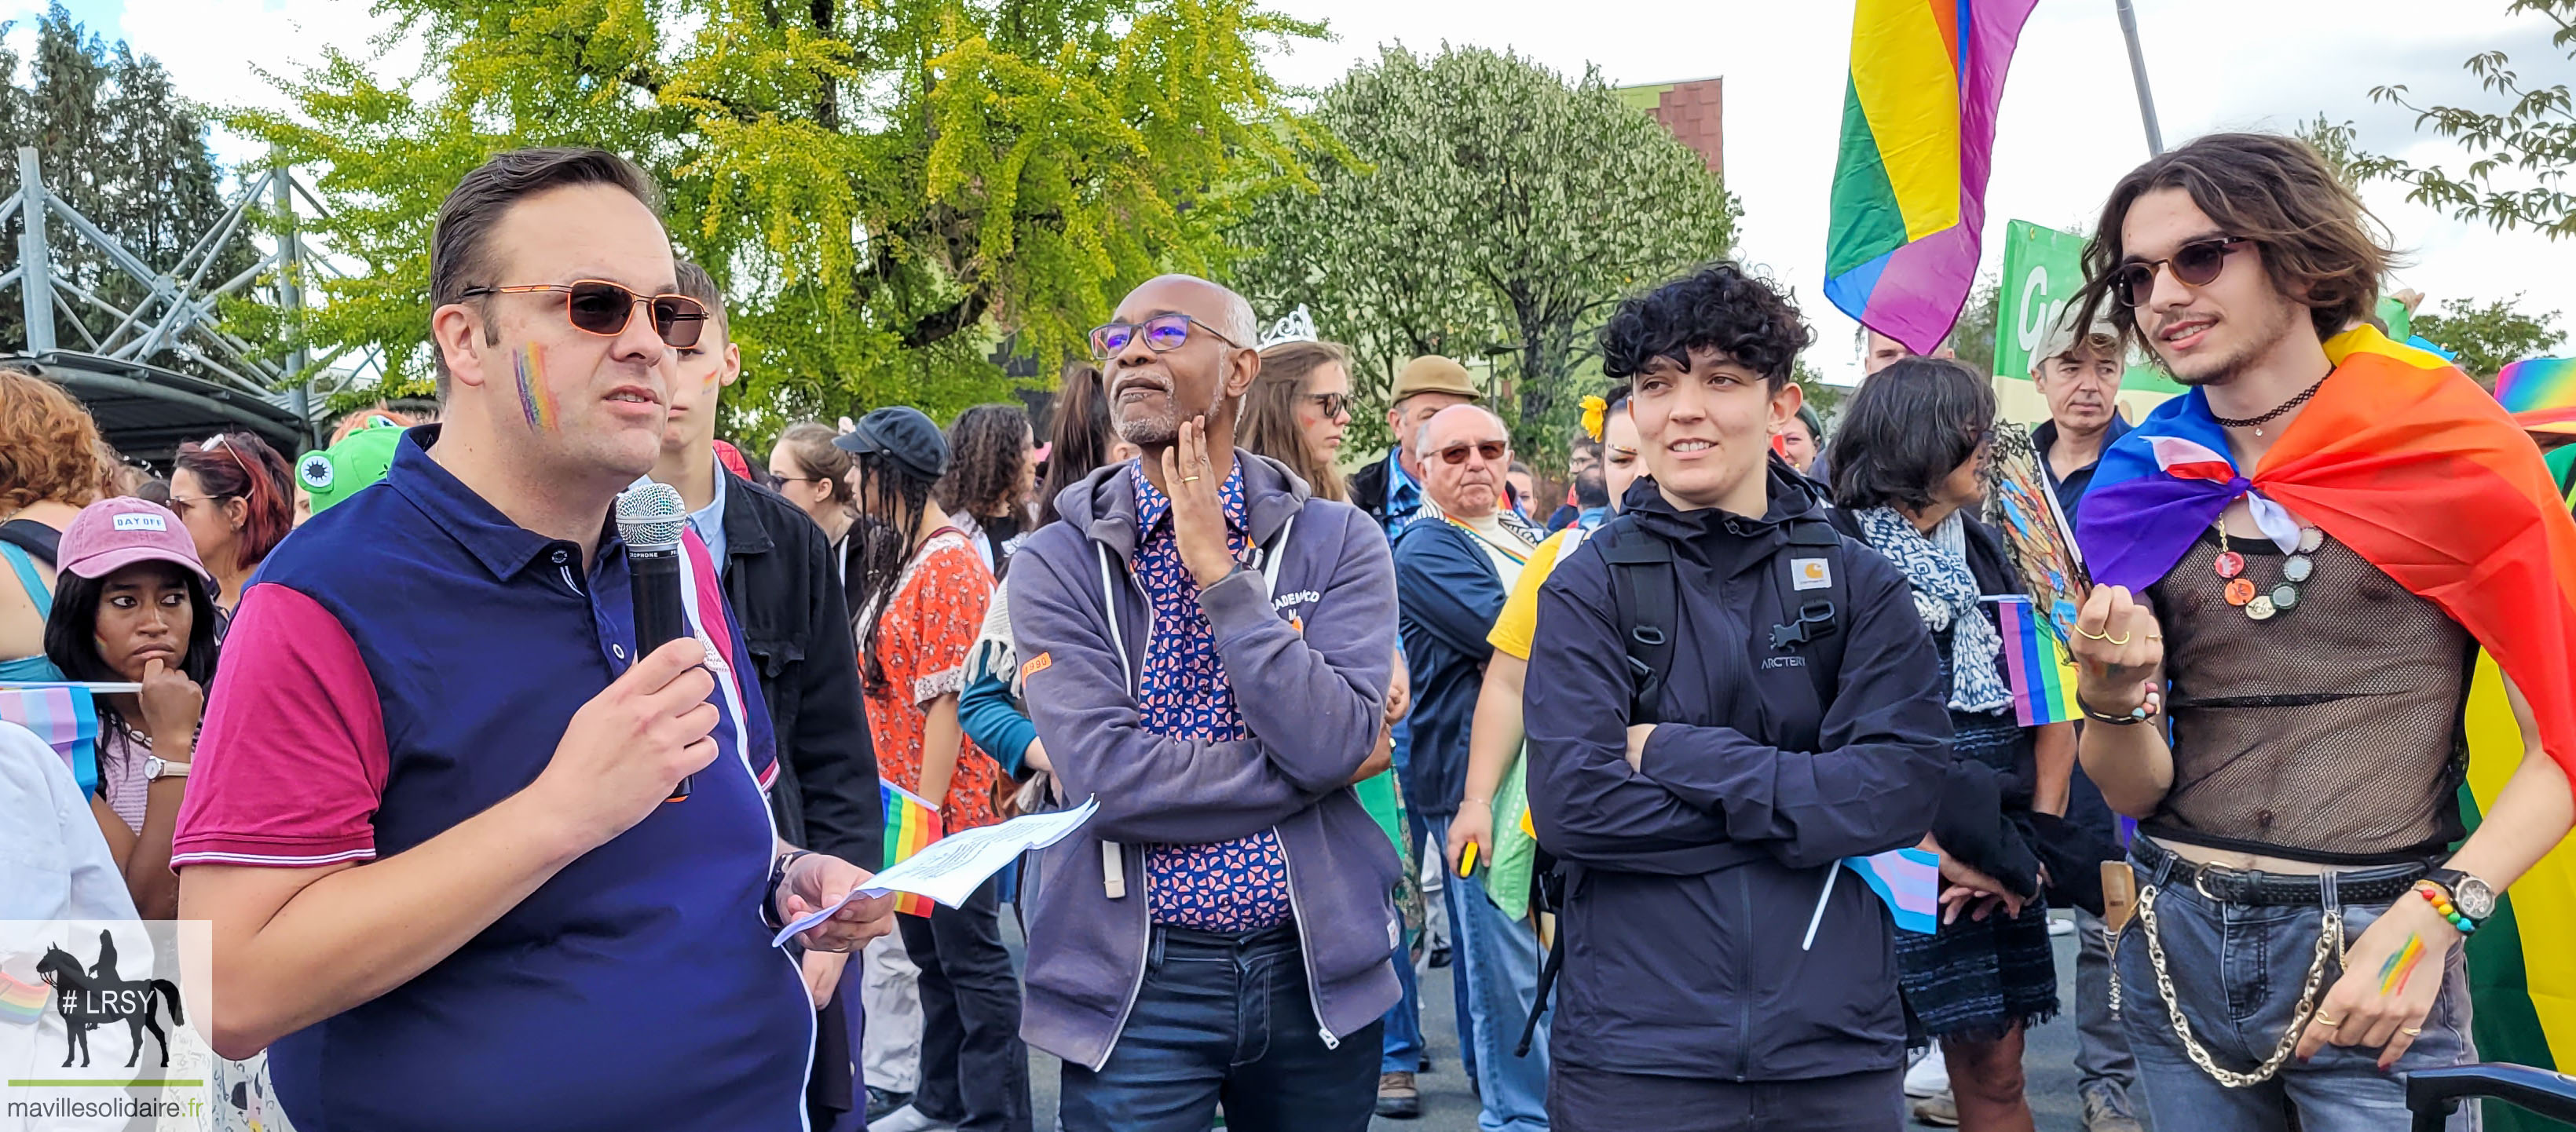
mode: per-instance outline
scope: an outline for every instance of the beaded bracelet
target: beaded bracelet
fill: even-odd
[[[2459,912],[2451,900],[2439,886],[2429,881],[2418,881],[2414,890],[2433,905],[2434,909],[2456,929],[2464,935],[2471,934],[2477,929],[2478,924]]]

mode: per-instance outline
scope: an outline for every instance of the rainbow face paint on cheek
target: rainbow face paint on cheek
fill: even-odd
[[[515,373],[518,393],[527,423],[532,430],[556,431],[560,426],[560,413],[550,389],[546,386],[542,354],[538,348],[532,345],[522,347],[515,356]]]

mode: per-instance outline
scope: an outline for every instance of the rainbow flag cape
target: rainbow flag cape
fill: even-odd
[[[64,758],[84,794],[96,790],[99,781],[96,746],[100,725],[91,692],[77,684],[54,683],[50,684],[15,684],[0,688],[0,721],[24,726]]]
[[[2576,636],[2576,527],[2535,447],[2506,409],[2436,355],[2394,343],[2368,326],[2329,339],[2325,348],[2336,370],[2249,477],[2235,468],[2201,389],[2168,401],[2105,453],[2079,516],[2077,535],[2097,582],[2137,588],[2159,580],[2234,499],[2249,495],[2266,536],[2295,538],[2295,526],[2279,508],[2288,507],[2460,622],[2484,649],[2467,717],[2472,749],[2466,789],[2472,815],[2482,813],[2525,754],[2499,678],[2541,692],[2530,697],[2546,755],[2576,772]],[[2540,1066],[2576,1066],[2576,966],[2562,959],[2576,934],[2576,850],[2563,845],[2512,888],[2494,922],[2468,943],[2480,1055]]]
[[[886,853],[884,867],[890,868],[918,853],[943,836],[939,809],[925,799],[881,778],[880,785],[883,806]],[[928,897],[912,893],[898,892],[894,894],[896,912],[923,917],[931,915],[933,903]]]
[[[2034,726],[2070,721],[2078,715],[2075,697],[2077,675],[2070,657],[2059,647],[2057,637],[2047,620],[2036,615],[2030,598],[2017,595],[1984,599],[1996,603],[2003,657],[2018,724]]]
[[[1939,881],[1937,856],[1927,851],[1907,847],[1870,856],[1846,858],[1840,863],[1860,877],[1889,909],[1897,929],[1916,934],[1932,934],[1937,930]]]
[[[1997,108],[2019,32],[2037,0],[1857,0],[1841,144],[1831,190],[1825,293],[1845,314],[1921,353],[1930,353],[1951,329],[1970,292],[1977,266]]]
[[[34,1022],[41,1018],[43,1010],[51,995],[51,989],[41,981],[25,983],[0,971],[0,1020],[16,1023]]]

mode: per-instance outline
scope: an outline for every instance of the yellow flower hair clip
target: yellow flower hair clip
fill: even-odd
[[[1580,403],[1582,408],[1581,425],[1587,436],[1596,443],[1602,442],[1604,432],[1604,417],[1608,403],[1601,397],[1596,395],[1583,397]]]

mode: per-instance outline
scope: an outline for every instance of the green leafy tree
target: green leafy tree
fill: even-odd
[[[2391,179],[2409,185],[2407,199],[2447,210],[2457,219],[2483,221],[2498,230],[2531,229],[2554,239],[2576,235],[2576,192],[2570,192],[2569,171],[2576,166],[2576,106],[2567,83],[2527,81],[2503,51],[2490,50],[2470,57],[2463,65],[2500,104],[2486,108],[2416,104],[2403,84],[2376,86],[2371,98],[2417,112],[2416,127],[2455,142],[2470,155],[2468,163],[2455,169],[2415,165],[2397,157],[2355,154],[2350,163],[2363,177]],[[2536,13],[2557,26],[2551,45],[2576,62],[2576,0],[2511,0],[2508,13]]]
[[[58,2],[38,21],[31,55],[24,57],[0,47],[0,72],[13,77],[25,70],[31,82],[0,81],[0,178],[15,191],[17,148],[34,147],[46,187],[155,271],[168,272],[227,209],[216,164],[205,143],[206,121],[193,104],[179,95],[159,62],[88,33]],[[128,312],[147,295],[143,284],[122,272],[59,220],[49,226],[49,256],[56,281]],[[59,347],[94,349],[116,329],[117,319],[57,296],[54,333]],[[12,300],[0,305],[0,342],[20,349],[28,342],[22,304]],[[207,270],[211,283],[226,281],[251,265],[256,252],[237,242]],[[23,217],[13,213],[0,233],[0,271],[18,268]],[[155,363],[198,373],[192,364],[162,356]]]
[[[1362,409],[1353,415],[1356,449],[1386,446],[1383,411],[1393,373],[1412,357],[1445,353],[1489,374],[1516,443],[1539,466],[1557,470],[1575,429],[1581,397],[1599,385],[1595,332],[1614,301],[1730,251],[1740,208],[1702,159],[1645,112],[1623,105],[1593,70],[1571,81],[1525,58],[1478,48],[1449,49],[1428,58],[1390,47],[1325,90],[1311,116],[1318,135],[1295,143],[1295,157],[1314,171],[1314,186],[1282,182],[1257,198],[1231,234],[1248,250],[1234,276],[1265,312],[1309,304],[1323,336],[1352,346]]]
[[[672,239],[725,286],[748,375],[725,423],[752,441],[797,418],[902,402],[940,414],[1003,394],[1013,353],[1020,372],[1051,376],[1130,285],[1162,270],[1213,270],[1225,225],[1246,196],[1303,176],[1293,149],[1307,139],[1263,63],[1266,45],[1322,31],[1238,0],[803,0],[377,0],[424,56],[418,74],[381,76],[373,63],[340,52],[282,84],[290,112],[240,112],[233,124],[314,169],[334,216],[316,227],[328,243],[368,268],[349,282],[333,282],[307,326],[317,346],[384,346],[396,393],[425,388],[427,240],[437,203],[462,174],[498,149],[543,144],[598,145],[637,160],[665,186]]]
[[[1981,375],[1992,374],[1996,353],[2001,301],[1999,276],[1986,275],[1977,282],[1953,327],[1949,340],[1957,359]]]
[[[2351,121],[2333,122],[2321,113],[2313,119],[2300,123],[2292,133],[2316,151],[2339,182],[2357,192],[2365,179],[2357,165],[2367,156],[2358,145],[2356,128]]]
[[[2502,367],[2522,359],[2545,356],[2566,340],[2566,334],[2556,326],[2561,313],[2553,310],[2530,316],[2520,309],[2523,297],[2519,292],[2510,300],[2494,300],[2481,305],[2467,298],[2446,300],[2441,313],[2419,312],[2412,319],[2412,332],[2456,354],[2461,369],[2491,387]]]

